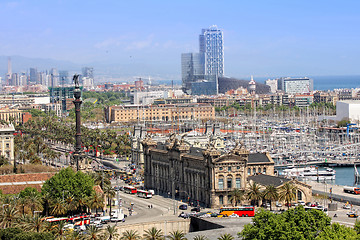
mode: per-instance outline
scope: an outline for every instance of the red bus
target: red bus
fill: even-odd
[[[136,194],[137,193],[137,189],[135,187],[129,186],[125,186],[124,188],[124,192],[127,193],[132,194]]]
[[[220,210],[220,214],[224,215],[225,216],[229,216],[233,214],[235,214],[239,216],[240,217],[253,217],[255,214],[255,208],[252,206],[237,206],[235,207],[222,207]]]
[[[73,226],[80,225],[89,225],[90,223],[90,216],[84,215],[83,216],[69,217],[71,218],[66,217],[62,217],[58,218],[50,217],[45,220],[52,223],[54,223],[62,221],[66,221],[66,223],[71,224],[75,225]]]
[[[152,194],[150,192],[143,190],[137,190],[137,195],[138,197],[147,198],[152,198]]]

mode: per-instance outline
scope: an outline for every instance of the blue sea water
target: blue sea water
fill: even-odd
[[[356,75],[358,76],[311,76],[314,82],[314,90],[331,90],[339,88],[359,88],[360,86],[360,75]]]

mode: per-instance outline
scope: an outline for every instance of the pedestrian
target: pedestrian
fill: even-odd
[[[151,206],[150,204],[150,208],[153,208],[152,204]]]
[[[149,210],[150,209],[150,205],[148,205]]]

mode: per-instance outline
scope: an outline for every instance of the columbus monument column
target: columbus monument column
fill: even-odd
[[[75,100],[73,102],[75,106],[76,125],[76,129],[75,140],[76,140],[75,147],[74,155],[73,155],[76,166],[77,171],[79,171],[79,160],[80,162],[82,157],[81,154],[81,127],[81,121],[80,108],[82,103],[81,96],[81,90],[79,84],[79,75],[75,74],[73,78],[74,84],[75,84],[74,95]]]

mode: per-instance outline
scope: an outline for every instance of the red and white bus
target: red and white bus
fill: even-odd
[[[67,224],[73,224],[74,226],[79,225],[89,225],[90,223],[90,216],[84,215],[83,216],[69,217],[71,218],[66,217],[62,217],[58,218],[50,217],[45,220],[49,222],[51,223],[54,223],[62,221],[66,221]]]
[[[253,217],[255,214],[255,208],[252,206],[237,206],[235,207],[222,207],[220,210],[220,214],[224,215],[225,216],[229,216],[233,214],[235,214],[239,216],[240,217]]]
[[[135,187],[129,186],[125,186],[124,188],[124,192],[127,193],[132,194],[136,194],[137,193],[137,189]]]
[[[137,190],[137,195],[138,197],[147,198],[152,198],[152,194],[150,192],[143,190]]]

